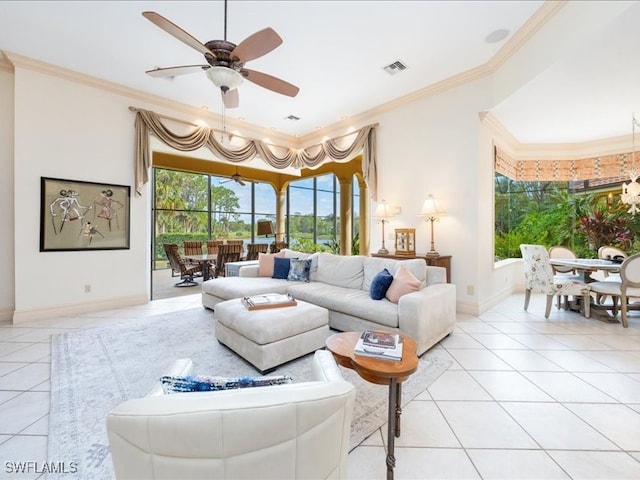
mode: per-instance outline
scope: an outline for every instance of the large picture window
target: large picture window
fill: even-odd
[[[242,240],[246,243],[272,243],[273,238],[258,237],[254,227],[259,219],[275,220],[276,196],[273,187],[268,184],[243,181],[244,185],[225,177],[163,169],[154,167],[154,207],[153,211],[155,232],[154,239],[154,267],[166,268],[166,260],[162,243],[176,243],[180,245],[186,240],[199,240],[205,242],[210,239]]]
[[[495,260],[521,257],[520,244],[539,244],[548,247],[559,245],[568,247],[582,258],[596,258],[599,246],[612,245],[630,253],[640,250],[635,234],[640,231],[640,216],[633,216],[627,212],[628,206],[620,202],[621,183],[616,179],[598,179],[567,182],[539,181],[517,181],[495,172],[495,244]]]

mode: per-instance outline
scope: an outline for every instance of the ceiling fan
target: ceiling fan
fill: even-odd
[[[221,184],[227,183],[231,181],[235,181],[236,182],[242,186],[244,186],[247,184],[244,182],[255,183],[253,180],[251,180],[244,178],[238,173],[238,169],[236,169],[236,173],[232,175],[229,179],[219,182]]]
[[[157,26],[192,48],[203,54],[207,64],[178,66],[163,68],[156,68],[145,72],[149,75],[160,78],[205,71],[206,75],[221,91],[224,107],[229,108],[236,108],[239,104],[239,98],[237,88],[244,78],[262,87],[281,94],[293,97],[299,92],[299,88],[285,81],[271,75],[250,69],[244,68],[245,63],[260,57],[272,51],[282,43],[282,39],[272,28],[268,27],[249,36],[237,45],[227,41],[227,0],[224,1],[224,40],[211,40],[204,44],[178,26],[156,12],[146,11],[141,14]]]

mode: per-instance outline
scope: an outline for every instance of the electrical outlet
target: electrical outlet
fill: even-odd
[[[472,285],[467,285],[466,291],[467,289],[467,295],[474,295],[474,286]]]
[[[86,293],[90,293],[91,291],[91,285],[89,284],[85,284],[84,287],[84,292]]]

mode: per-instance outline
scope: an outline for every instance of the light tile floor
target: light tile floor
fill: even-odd
[[[396,479],[640,479],[640,316],[631,316],[629,328],[581,317],[578,313],[553,310],[549,320],[543,318],[544,297],[533,295],[528,312],[523,311],[523,294],[515,294],[478,317],[459,314],[455,332],[436,347],[453,361],[452,366],[402,411],[402,436],[396,440]],[[200,294],[152,301],[146,305],[18,325],[0,324],[0,478],[39,478],[38,474],[11,473],[11,461],[42,461],[46,458],[50,383],[50,335],[74,329],[97,326],[116,320],[139,318],[200,306]],[[349,478],[373,480],[386,478],[386,431],[383,427],[349,455]]]

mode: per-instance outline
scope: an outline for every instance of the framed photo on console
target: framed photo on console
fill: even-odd
[[[41,177],[40,222],[40,251],[114,250],[130,248],[130,186]]]
[[[395,254],[398,255],[415,256],[415,229],[395,229]]]

